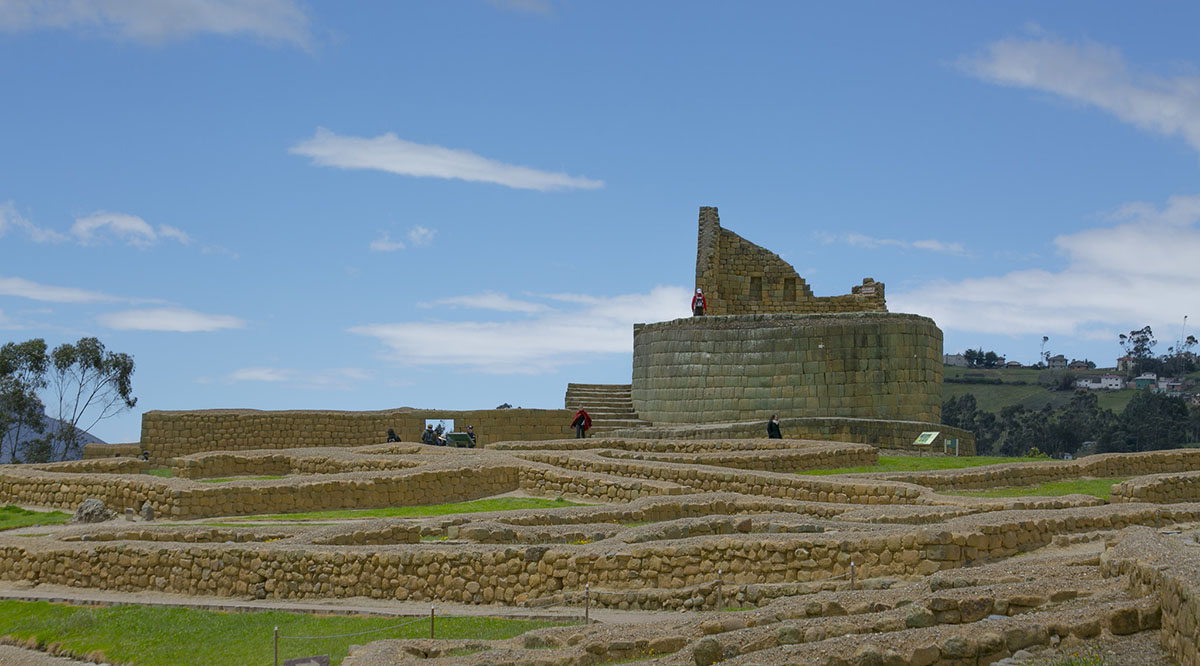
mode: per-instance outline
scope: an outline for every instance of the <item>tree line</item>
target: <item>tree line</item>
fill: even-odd
[[[1138,391],[1120,415],[1109,409],[1100,409],[1095,392],[1076,391],[1066,406],[1057,409],[1048,405],[1035,410],[1016,405],[1004,408],[997,414],[979,409],[972,393],[945,400],[942,411],[942,423],[975,433],[977,455],[1025,456],[1033,449],[1057,458],[1065,454],[1075,455],[1084,442],[1095,442],[1097,453],[1133,452],[1177,448],[1188,443],[1200,441],[1200,408],[1190,408],[1183,398],[1147,391]]]
[[[84,337],[74,344],[64,343],[50,351],[44,339],[37,338],[22,342],[9,342],[0,347],[0,461],[31,463],[78,458],[87,432],[100,421],[135,406],[137,399],[132,394],[133,357],[108,350],[96,337]]]

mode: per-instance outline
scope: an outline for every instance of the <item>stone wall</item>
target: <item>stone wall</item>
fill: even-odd
[[[635,325],[632,388],[634,407],[641,418],[661,424],[712,423],[765,420],[774,412],[785,418],[835,417],[930,422],[940,422],[942,375],[942,334],[932,320],[915,315],[883,313],[850,313],[825,315],[786,314],[688,318],[659,323]]]
[[[709,315],[732,315],[778,313],[811,313],[887,311],[883,284],[867,277],[847,295],[815,298],[810,287],[794,268],[773,252],[748,241],[737,234],[721,227],[716,207],[700,207],[696,275],[696,287],[702,289],[706,297]]]
[[[354,412],[348,411],[269,411],[247,410],[150,411],[143,414],[141,443],[155,460],[201,452],[304,447],[351,447],[385,442],[388,428],[393,429],[404,442],[419,442],[425,419],[454,419],[456,429],[463,430],[472,424],[480,445],[498,441],[522,439],[527,440],[556,439],[569,435],[573,412],[566,410],[516,409],[459,411],[406,409]]]
[[[870,444],[878,448],[912,453],[941,455],[944,450],[943,439],[939,438],[932,446],[923,447],[912,444],[919,434],[928,431],[939,431],[942,438],[957,438],[959,442],[958,455],[971,456],[976,454],[974,433],[938,423],[826,417],[819,418],[780,418],[783,439],[773,441],[789,441],[798,439]],[[604,434],[613,437],[633,437],[670,440],[706,440],[714,438],[730,438],[749,439],[760,437],[765,433],[766,420],[748,422],[646,427],[635,430],[615,430]]]
[[[1200,464],[1200,450],[1191,450],[1193,462],[1190,466],[1178,469],[1171,473],[1156,474],[1123,482],[1113,487],[1112,500],[1118,502],[1136,502],[1171,503],[1200,501],[1200,471],[1194,471]]]
[[[1135,529],[1126,534],[1101,557],[1101,570],[1105,575],[1124,578],[1134,594],[1150,595],[1156,598],[1161,609],[1161,640],[1163,645],[1181,666],[1200,666],[1200,547],[1185,545],[1181,539],[1156,534],[1153,529]]]
[[[955,519],[940,527],[915,530],[900,526],[870,534],[856,533],[723,535],[690,539],[687,546],[653,542],[594,548],[584,545],[531,546],[456,544],[450,548],[430,544],[298,547],[293,543],[166,543],[155,541],[100,542],[83,545],[50,540],[33,540],[0,546],[0,580],[124,591],[152,590],[193,595],[248,596],[295,599],[367,597],[461,602],[517,604],[567,591],[580,591],[586,583],[610,592],[629,591],[606,602],[624,608],[637,607],[643,589],[681,589],[722,579],[733,585],[818,581],[846,575],[853,560],[861,577],[926,575],[1008,556],[1048,544],[1058,535],[1169,522],[1188,522],[1200,518],[1200,505],[1178,505],[1173,511],[1138,505],[1117,505],[1022,517],[991,514]]]
[[[874,478],[911,483],[939,490],[969,490],[1011,486],[1032,486],[1050,482],[1088,477],[1101,478],[1140,477],[1113,486],[1112,501],[1170,503],[1200,500],[1200,472],[1170,474],[1166,472],[1186,472],[1200,468],[1200,449],[1183,449],[1129,454],[1111,454],[1095,455],[1071,461],[1037,461],[1025,463],[1009,463],[964,469],[923,472],[902,472],[865,475]]]

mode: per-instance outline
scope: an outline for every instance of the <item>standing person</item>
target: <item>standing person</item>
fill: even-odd
[[[476,435],[473,430],[473,426],[468,425],[466,432],[470,440],[470,448],[474,448],[476,444]]]
[[[436,435],[434,432],[432,424],[428,424],[425,430],[422,434],[421,441],[428,445],[436,445]]]
[[[576,414],[574,419],[570,425],[575,428],[576,434],[576,438],[586,438],[585,431],[590,428],[592,423],[591,419],[587,412],[581,407]]]
[[[767,430],[768,438],[773,439],[782,439],[782,436],[778,417],[776,414],[772,414],[771,418],[767,423]]]
[[[704,316],[706,313],[706,300],[700,288],[697,288],[692,300],[691,305],[693,313],[693,316]]]

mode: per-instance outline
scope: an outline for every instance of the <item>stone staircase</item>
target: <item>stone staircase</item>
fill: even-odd
[[[582,408],[586,410],[592,419],[592,427],[589,431],[589,437],[613,430],[653,425],[650,422],[640,419],[634,410],[631,397],[631,384],[583,384],[569,383],[565,397],[565,408],[572,411]]]

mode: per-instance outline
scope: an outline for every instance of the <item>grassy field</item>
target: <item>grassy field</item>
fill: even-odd
[[[942,494],[995,498],[1031,496],[1059,496],[1071,494],[1081,494],[1090,495],[1107,500],[1110,496],[1110,486],[1124,481],[1128,478],[1102,478],[1098,479],[1083,479],[1066,481],[1050,482],[1036,486],[1000,488],[976,491],[946,492]]]
[[[387,638],[429,638],[428,617],[402,627],[363,635],[313,640],[288,639],[283,637],[328,636],[379,630],[409,621],[403,618],[320,616],[280,612],[226,613],[190,609],[128,605],[92,608],[42,602],[0,601],[0,626],[5,634],[22,640],[33,638],[44,644],[58,642],[77,655],[87,655],[101,650],[109,661],[147,666],[238,666],[273,663],[273,628],[280,628],[280,660],[326,653],[336,665],[346,656],[349,646]],[[492,640],[508,638],[557,623],[475,617],[448,617],[435,619],[435,637],[439,639],[467,639]]]
[[[806,475],[830,475],[837,474],[914,471],[927,471],[949,469],[957,469],[1004,463],[1039,462],[1046,459],[1021,457],[975,456],[950,457],[946,456],[923,457],[919,456],[881,456],[877,465],[823,470],[809,470],[798,473]]]
[[[39,525],[51,525],[64,523],[71,518],[70,514],[58,511],[40,512],[23,509],[13,505],[8,505],[0,508],[0,531],[16,528]]]
[[[378,508],[374,509],[353,509],[284,514],[275,514],[239,517],[231,519],[240,521],[253,520],[277,520],[284,521],[406,517],[421,517],[468,513],[576,506],[588,506],[584,504],[574,503],[561,499],[555,499],[503,497],[464,502],[432,505]]]

